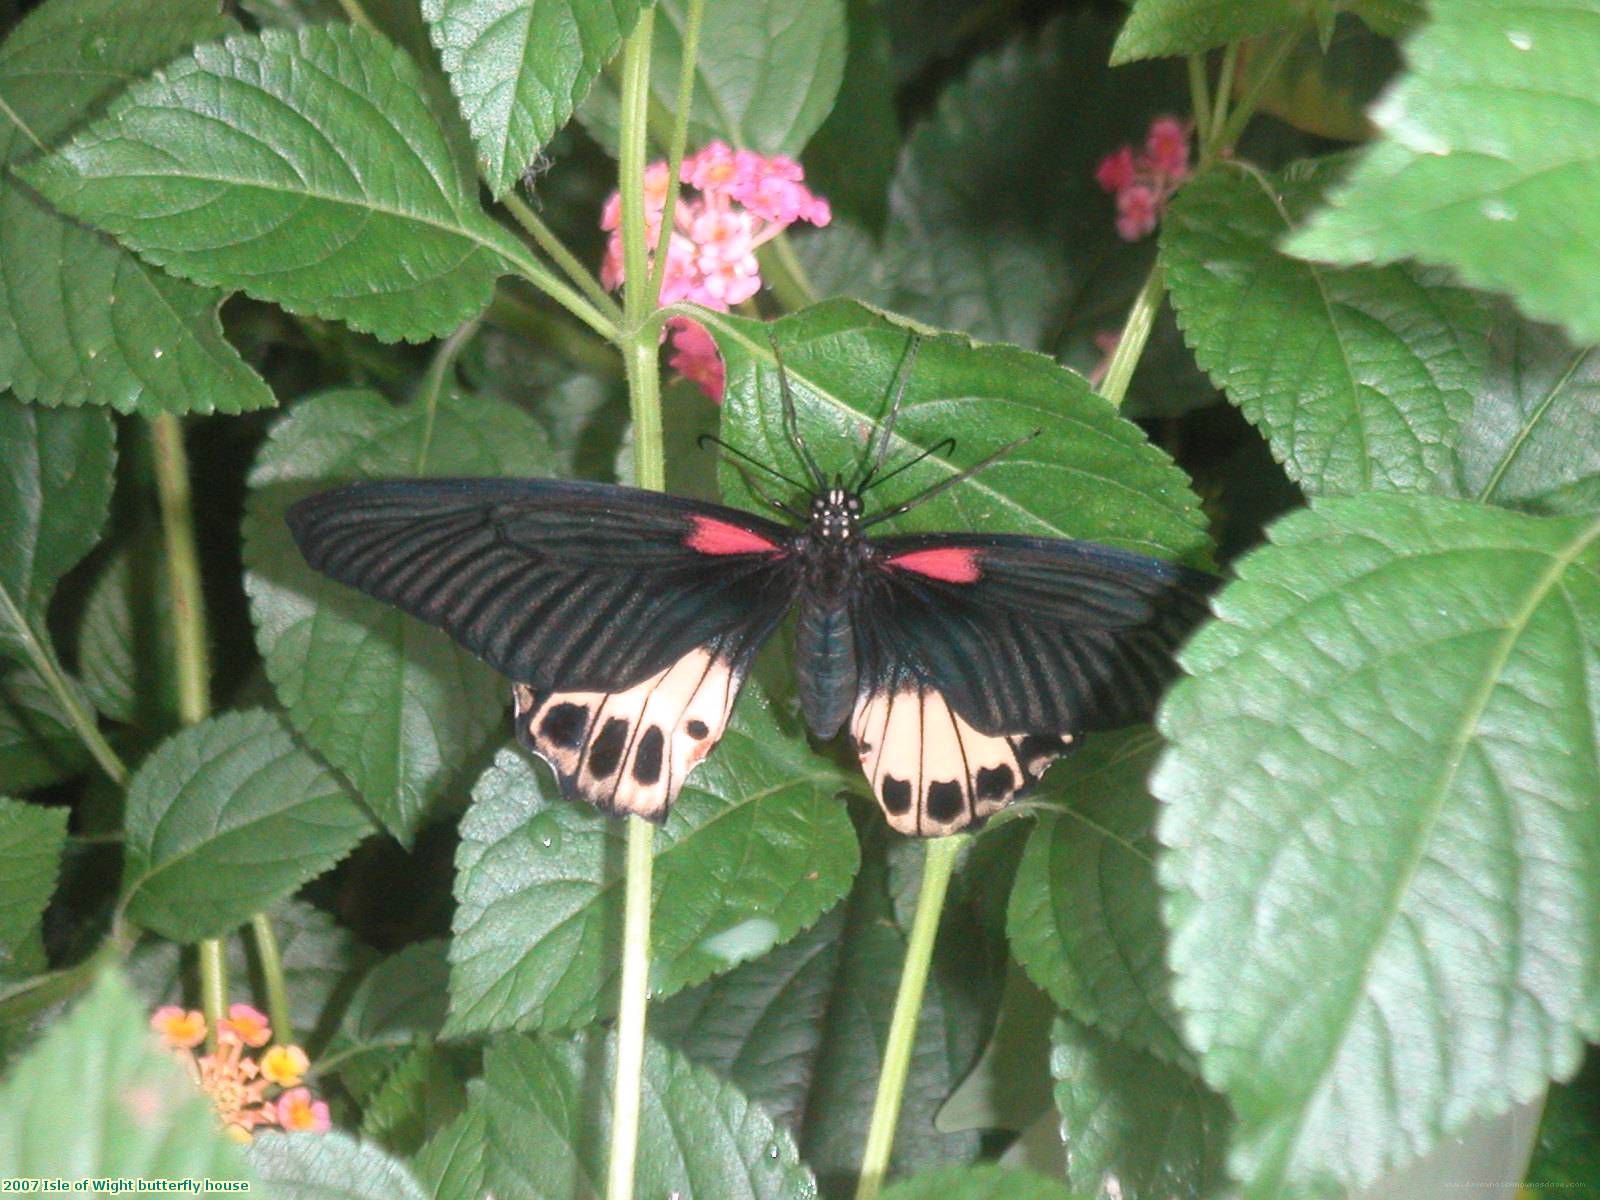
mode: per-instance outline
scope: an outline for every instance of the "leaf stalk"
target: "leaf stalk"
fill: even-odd
[[[969,838],[964,834],[931,839],[927,842],[923,874],[906,955],[887,1038],[855,1200],[875,1200],[881,1192],[888,1168],[940,917],[957,855]]]

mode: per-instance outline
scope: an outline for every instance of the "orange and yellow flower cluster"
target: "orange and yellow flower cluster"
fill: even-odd
[[[320,1132],[330,1127],[328,1106],[301,1084],[310,1064],[306,1053],[297,1045],[272,1044],[272,1029],[265,1015],[246,1004],[233,1004],[218,1025],[216,1051],[197,1055],[209,1032],[202,1013],[168,1005],[154,1012],[150,1025],[167,1046],[178,1052],[190,1075],[211,1100],[228,1134],[239,1141],[250,1141],[256,1128],[269,1127],[291,1132]],[[250,1051],[266,1049],[258,1058]]]

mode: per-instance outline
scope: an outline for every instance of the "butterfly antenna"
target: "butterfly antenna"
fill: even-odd
[[[769,494],[743,465],[734,460],[731,464],[749,489],[764,502],[775,509],[782,512],[800,524],[805,524],[807,520],[804,514],[797,511],[785,502]]]
[[[868,453],[869,466],[853,490],[859,495],[869,487],[886,460],[894,427],[897,421],[904,395],[913,373],[922,338],[913,332],[894,381],[890,407],[883,420],[879,425]]]
[[[1039,436],[1042,431],[1037,430],[1007,444],[955,475],[941,481],[897,506],[875,514],[859,523],[860,527],[865,528],[903,514],[967,480],[1020,446]]]
[[[946,437],[929,448],[887,473],[873,480],[870,471],[866,481],[856,489],[858,495],[892,479],[929,457],[943,453],[947,454],[954,451],[957,443],[953,437]]]
[[[796,409],[782,357],[776,341],[769,332],[768,341],[775,360],[780,388],[785,434],[806,467],[814,483],[814,491],[819,494],[827,490],[826,479],[809,450],[799,430]]]
[[[709,442],[727,453],[769,474],[800,492],[809,491],[806,485],[796,481],[765,463],[739,450],[716,435],[710,434],[701,434],[696,441],[697,448],[704,450]]]

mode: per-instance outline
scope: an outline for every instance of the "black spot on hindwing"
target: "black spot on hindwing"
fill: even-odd
[[[540,735],[556,746],[569,749],[578,747],[588,726],[589,712],[584,706],[572,703],[560,703],[550,708],[540,723]]]
[[[633,774],[636,781],[644,786],[656,783],[660,776],[663,755],[664,735],[660,726],[651,726],[642,736],[634,758]]]
[[[690,737],[698,740],[706,737],[709,733],[709,729],[705,722],[697,719],[692,719],[686,724],[685,729]]]
[[[954,781],[938,781],[931,784],[928,790],[927,811],[929,816],[942,823],[949,822],[962,813],[965,806],[962,786]]]
[[[882,786],[882,799],[886,809],[895,814],[902,814],[910,810],[912,787],[908,780],[890,777],[884,779]]]
[[[597,779],[608,778],[615,773],[626,746],[629,722],[621,718],[615,717],[608,720],[591,744],[588,760],[589,771]]]
[[[976,777],[976,788],[979,798],[987,800],[999,799],[1005,796],[1013,789],[1015,781],[1013,772],[1010,766],[1002,765],[995,767],[986,767],[979,770]]]

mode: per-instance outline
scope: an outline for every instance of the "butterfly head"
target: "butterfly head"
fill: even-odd
[[[813,535],[826,543],[848,543],[857,535],[862,511],[862,500],[856,492],[846,488],[836,481],[835,485],[813,496],[809,517],[809,527]]]

